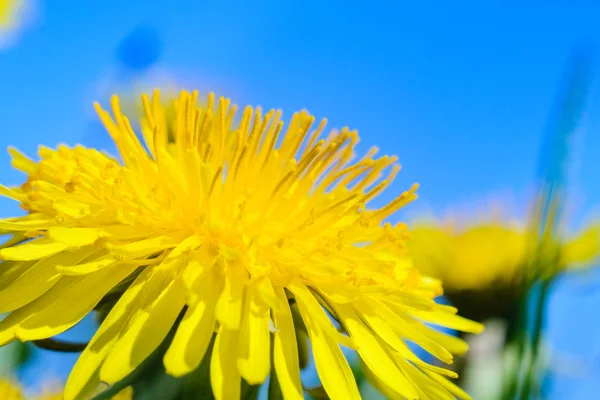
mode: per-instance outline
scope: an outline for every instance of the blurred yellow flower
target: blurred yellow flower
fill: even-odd
[[[14,41],[15,37],[18,32],[30,17],[29,9],[31,5],[25,0],[0,0],[0,48],[6,44]]]
[[[564,269],[573,269],[590,265],[600,254],[600,225],[592,225],[573,238],[565,240],[556,240],[544,249],[548,260],[556,255],[559,257],[550,261],[546,270],[530,271],[535,235],[523,225],[514,220],[486,219],[469,224],[463,222],[469,218],[463,218],[461,224],[455,223],[459,218],[453,220],[415,223],[410,231],[412,235],[409,244],[414,264],[422,273],[438,278],[443,282],[446,295],[451,298],[479,292],[486,292],[496,299],[497,306],[519,294],[520,286],[531,271],[543,279],[552,276]],[[468,308],[477,307],[477,302],[472,299],[453,301],[465,316],[479,320],[483,316],[470,314]],[[491,308],[485,312],[492,312]]]
[[[35,396],[34,400],[64,400],[64,394],[62,390],[44,390],[41,395]],[[115,395],[111,397],[111,400],[133,400],[133,390],[131,387],[127,387]]]
[[[23,395],[20,387],[16,383],[9,379],[0,377],[0,399],[5,400],[25,400]]]
[[[25,400],[31,397],[25,397],[21,388],[16,382],[4,378],[0,378],[0,399],[5,400]],[[63,400],[64,396],[62,390],[58,389],[47,388],[40,394],[32,397],[33,400]],[[133,390],[131,387],[127,387],[111,398],[111,400],[131,400],[133,397]]]
[[[456,231],[452,226],[434,225],[420,225],[414,226],[410,243],[415,265],[423,272],[442,280],[446,289],[480,289],[496,283],[507,283],[520,279],[530,255],[531,245],[531,236],[523,228],[485,223]],[[564,270],[584,266],[595,260],[600,253],[600,226],[593,225],[574,238],[558,243],[560,259],[559,264]]]
[[[562,265],[569,269],[573,269],[588,266],[597,259],[600,252],[600,224],[594,224],[587,227],[573,238],[568,239],[562,243],[560,250],[561,261]]]
[[[410,245],[415,266],[425,273],[443,280],[445,290],[454,289],[481,289],[500,282],[507,283],[516,278],[526,259],[528,248],[527,236],[522,230],[515,227],[484,223],[480,225],[470,226],[463,230],[456,230],[453,226],[429,224],[417,225],[413,227]]]
[[[0,31],[7,29],[15,25],[16,21],[15,20],[18,8],[22,4],[22,0],[0,0]]]
[[[13,166],[29,175],[26,183],[17,189],[0,186],[0,193],[18,201],[30,214],[0,221],[0,229],[14,237],[0,251],[4,266],[0,275],[0,312],[11,312],[0,324],[0,344],[48,338],[67,330],[92,311],[107,293],[123,292],[72,370],[65,391],[66,400],[80,398],[100,381],[113,385],[131,373],[159,346],[182,313],[183,317],[163,361],[168,374],[181,377],[197,368],[215,336],[210,366],[211,385],[216,399],[239,399],[242,378],[250,384],[263,384],[273,365],[285,399],[303,399],[295,328],[301,321],[294,319],[290,305],[299,311],[311,342],[317,370],[326,393],[333,399],[359,399],[359,390],[339,345],[356,349],[369,371],[393,392],[408,399],[470,397],[446,379],[456,373],[423,362],[408,349],[406,341],[416,342],[447,364],[468,349],[464,342],[426,327],[425,321],[470,332],[480,332],[484,327],[456,315],[456,308],[436,304],[434,298],[442,292],[438,281],[418,274],[406,253],[407,225],[382,222],[415,197],[416,186],[379,209],[367,209],[369,202],[389,185],[399,169],[394,156],[375,157],[375,148],[357,162],[351,162],[358,134],[345,128],[322,139],[323,121],[311,132],[314,120],[305,110],[294,114],[285,132],[280,111],[245,108],[239,123],[234,123],[235,106],[210,94],[204,107],[197,107],[197,94],[183,92],[175,104],[173,141],[167,139],[167,114],[156,93],[152,101],[144,96],[143,147],[120,108],[117,97],[112,98],[112,116],[96,104],[96,110],[119,149],[123,165],[94,149],[61,146],[56,150],[40,147],[38,163],[12,149]],[[334,317],[342,326],[342,334],[329,317]],[[384,181],[378,179],[386,169],[390,173]],[[14,245],[25,237],[33,240]],[[118,285],[128,278],[131,285]]]

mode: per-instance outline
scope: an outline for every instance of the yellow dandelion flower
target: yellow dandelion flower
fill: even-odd
[[[31,6],[26,0],[0,0],[0,48],[13,42],[18,32],[30,17],[29,13]]]
[[[5,378],[0,378],[0,399],[5,400],[25,400],[26,398],[23,394],[22,388],[16,383]],[[64,395],[62,389],[56,389],[54,385],[50,385],[43,390],[41,394],[32,397],[37,400],[64,400]],[[131,400],[133,397],[133,390],[131,387],[127,387],[111,398],[111,400]]]
[[[600,224],[595,223],[590,225],[572,237],[563,241],[560,246],[560,251],[561,263],[565,268],[570,269],[583,268],[588,267],[597,259],[600,254]]]
[[[417,225],[412,229],[410,245],[415,266],[428,275],[437,277],[443,281],[445,290],[475,290],[490,286],[496,283],[506,283],[511,281],[516,277],[526,258],[528,250],[527,235],[521,230],[514,227],[483,223],[460,230],[456,230],[453,226],[429,224]]]
[[[234,121],[235,107],[226,99],[209,94],[205,107],[196,107],[198,93],[182,93],[177,102],[173,143],[167,140],[164,110],[156,93],[151,101],[144,95],[143,147],[113,96],[112,116],[97,104],[95,108],[119,150],[123,164],[92,148],[59,146],[57,150],[40,147],[38,163],[11,149],[14,167],[29,175],[25,184],[17,188],[0,187],[0,193],[18,201],[29,215],[1,220],[0,229],[14,236],[0,251],[3,267],[0,276],[0,312],[10,312],[0,324],[0,344],[48,338],[68,329],[93,310],[108,292],[121,288],[123,292],[76,363],[66,384],[65,399],[74,399],[101,381],[112,385],[132,372],[158,347],[183,313],[164,359],[166,372],[181,377],[198,367],[214,337],[210,366],[211,386],[216,399],[239,399],[242,378],[250,384],[264,383],[273,366],[285,399],[303,399],[295,326],[301,322],[293,317],[291,307],[298,311],[311,342],[317,371],[327,394],[334,399],[357,399],[361,396],[340,345],[356,349],[367,367],[391,392],[409,399],[469,397],[445,378],[457,376],[453,372],[424,363],[409,350],[405,341],[414,341],[446,363],[467,350],[466,343],[428,328],[424,321],[471,332],[481,332],[482,326],[458,316],[455,308],[436,304],[433,299],[442,292],[438,281],[417,274],[406,253],[407,225],[384,223],[386,218],[415,198],[416,186],[376,210],[366,206],[389,185],[399,169],[394,156],[375,157],[377,148],[352,163],[358,133],[345,128],[321,139],[325,120],[311,131],[315,119],[305,111],[295,113],[285,131],[280,111],[245,108],[239,122]],[[390,173],[384,181],[379,178],[387,169]]]
[[[547,268],[540,271],[530,271],[536,234],[516,219],[492,218],[485,218],[469,223],[464,222],[469,220],[468,215],[462,218],[449,218],[445,221],[437,221],[417,223],[413,225],[409,244],[414,264],[422,273],[440,279],[443,283],[446,295],[459,309],[463,315],[476,320],[482,320],[488,317],[504,316],[513,312],[514,306],[524,289],[523,283],[533,275],[544,278],[550,277],[563,270],[589,266],[600,254],[600,225],[591,225],[573,238],[565,239],[556,239],[542,250],[547,254],[541,256],[548,260]],[[460,225],[455,221],[463,221]]]
[[[0,29],[4,29],[9,28],[15,23],[15,15],[20,5],[21,1],[17,0],[0,0]]]
[[[7,400],[25,400],[23,395],[20,387],[11,380],[4,378],[0,377],[0,399]]]
[[[64,393],[62,389],[46,389],[40,395],[35,396],[35,400],[64,400]],[[133,390],[131,387],[127,387],[115,395],[111,397],[111,400],[133,400]]]

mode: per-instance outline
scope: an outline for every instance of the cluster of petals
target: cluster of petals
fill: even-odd
[[[175,116],[170,116],[157,95],[143,98],[142,141],[122,113],[116,96],[112,101],[112,115],[96,104],[99,115],[120,152],[117,158],[83,146],[39,149],[39,161],[33,161],[12,148],[13,166],[27,175],[26,183],[14,188],[0,186],[0,194],[18,201],[27,215],[0,220],[0,232],[11,236],[0,248],[0,313],[9,313],[0,323],[0,344],[49,338],[70,328],[109,298],[118,298],[72,370],[65,391],[65,400],[82,398],[100,383],[114,384],[130,374],[175,330],[163,360],[167,373],[180,378],[196,369],[204,357],[210,357],[210,381],[216,399],[239,399],[242,379],[251,384],[262,384],[274,370],[285,399],[303,399],[297,342],[303,331],[310,340],[316,368],[325,391],[334,399],[360,399],[355,379],[340,346],[355,349],[376,384],[392,396],[410,399],[451,399],[469,397],[449,380],[456,373],[421,361],[407,346],[414,342],[442,361],[451,364],[454,354],[463,354],[468,346],[460,339],[438,332],[426,322],[470,332],[480,332],[483,326],[459,317],[455,308],[435,303],[442,287],[437,280],[422,275],[413,267],[407,246],[408,226],[386,222],[393,213],[416,198],[416,185],[380,207],[371,207],[371,200],[382,193],[400,169],[394,156],[378,156],[376,147],[355,161],[356,132],[345,128],[323,137],[325,121],[315,124],[315,118],[305,111],[295,113],[285,128],[279,111],[246,107],[238,119],[229,100],[210,94],[201,108],[196,93],[183,92],[174,103]]]

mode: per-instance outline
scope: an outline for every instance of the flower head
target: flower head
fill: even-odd
[[[0,3],[0,28],[4,29],[9,28],[15,24],[15,15],[20,5],[21,1],[17,0],[2,0]]]
[[[436,304],[433,299],[442,292],[438,281],[420,275],[412,266],[405,243],[408,233],[406,224],[391,225],[384,220],[415,197],[416,186],[379,208],[368,208],[369,202],[389,185],[399,169],[395,157],[377,157],[375,148],[358,161],[352,161],[358,134],[346,128],[322,138],[325,120],[311,131],[315,118],[303,111],[294,114],[286,130],[279,111],[245,108],[239,121],[234,120],[235,107],[227,100],[209,95],[205,107],[197,107],[197,93],[182,93],[174,105],[175,117],[169,119],[156,93],[151,101],[144,95],[143,144],[139,142],[116,97],[112,101],[112,116],[96,104],[97,111],[120,152],[122,163],[96,150],[80,147],[40,148],[38,163],[11,149],[13,166],[29,175],[26,183],[19,188],[0,187],[1,193],[20,202],[28,215],[0,221],[0,229],[14,236],[0,251],[4,266],[0,278],[0,312],[11,312],[0,324],[0,343],[46,338],[65,331],[91,312],[108,293],[120,295],[72,371],[64,395],[72,400],[100,381],[113,384],[133,372],[159,345],[175,325],[176,331],[163,360],[168,374],[181,377],[197,368],[214,338],[210,366],[212,388],[216,399],[239,399],[241,378],[254,385],[264,382],[273,366],[285,398],[303,399],[295,330],[303,324],[311,342],[317,370],[328,396],[335,399],[359,398],[358,388],[339,345],[355,348],[371,373],[393,393],[410,399],[469,397],[446,379],[455,373],[423,362],[410,351],[405,342],[414,341],[445,362],[466,351],[466,343],[428,328],[424,321],[479,333],[483,326],[458,317],[454,308]]]
[[[62,388],[49,388],[44,390],[33,399],[37,400],[64,400],[64,393]],[[115,395],[111,397],[111,400],[133,400],[133,389],[129,386],[119,392]],[[100,392],[102,388],[97,388],[95,392]]]
[[[27,0],[0,0],[0,49],[13,43],[22,28],[29,23],[32,17],[32,2]]]
[[[546,235],[541,239],[532,228],[513,218],[506,218],[502,213],[492,212],[474,219],[468,215],[451,216],[445,220],[416,223],[412,226],[409,245],[414,265],[424,274],[440,279],[443,283],[446,296],[461,310],[461,314],[473,319],[482,320],[491,317],[507,317],[513,313],[520,296],[525,293],[525,284],[532,279],[551,277],[564,270],[587,266],[600,255],[600,225],[592,224],[580,233],[568,239]],[[541,247],[536,247],[537,240],[549,240]],[[542,263],[533,263],[534,257],[541,257]]]
[[[23,394],[23,390],[17,382],[4,378],[0,378],[0,399],[5,400],[21,400],[30,399],[31,397],[25,397]],[[63,393],[62,388],[57,388],[56,385],[49,385],[40,393],[32,397],[34,400],[63,400]],[[130,387],[126,387],[110,399],[113,400],[131,400],[133,397],[133,389]]]
[[[410,245],[413,250],[414,264],[425,274],[439,278],[444,282],[445,291],[452,290],[472,290],[481,289],[496,284],[510,283],[514,279],[519,277],[519,271],[524,269],[524,263],[527,257],[528,247],[527,237],[523,231],[513,226],[490,223],[482,223],[462,229],[457,229],[451,225],[437,224],[433,223],[413,226]]]
[[[23,395],[20,387],[11,380],[4,378],[0,377],[0,398],[6,400],[25,400]]]

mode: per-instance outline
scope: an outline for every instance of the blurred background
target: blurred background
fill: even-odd
[[[0,149],[12,145],[33,156],[38,145],[81,144],[112,150],[112,144],[92,111],[93,100],[106,104],[112,92],[131,95],[153,87],[210,90],[233,98],[236,104],[253,104],[284,109],[284,116],[303,108],[329,120],[329,128],[349,126],[361,132],[361,152],[376,144],[385,153],[398,155],[403,169],[382,202],[419,181],[421,198],[401,211],[399,218],[409,221],[424,215],[442,215],[449,209],[467,210],[491,197],[499,200],[511,215],[525,217],[534,191],[545,127],[573,45],[583,41],[593,48],[600,37],[600,3],[589,1],[541,1],[382,2],[368,6],[364,2],[270,1],[257,2],[153,1],[104,2],[24,2],[12,25],[0,30]],[[595,268],[560,275],[553,285],[547,303],[543,335],[551,354],[544,380],[544,399],[592,399],[600,390],[600,270]],[[570,146],[569,178],[566,231],[576,231],[596,215],[600,204],[599,168],[600,164],[600,103],[592,97],[581,123],[582,129]],[[0,350],[0,364],[7,366],[29,353],[29,358],[16,373],[33,392],[42,381],[64,381],[77,356],[12,345]],[[0,181],[6,185],[21,184],[23,177],[10,168],[7,153],[0,157]],[[94,332],[94,319],[88,319],[62,337],[72,340],[86,340]],[[0,218],[16,214],[18,207],[6,199],[0,199]],[[486,355],[480,365],[495,367],[500,361]],[[484,390],[472,385],[474,399],[487,398]]]

